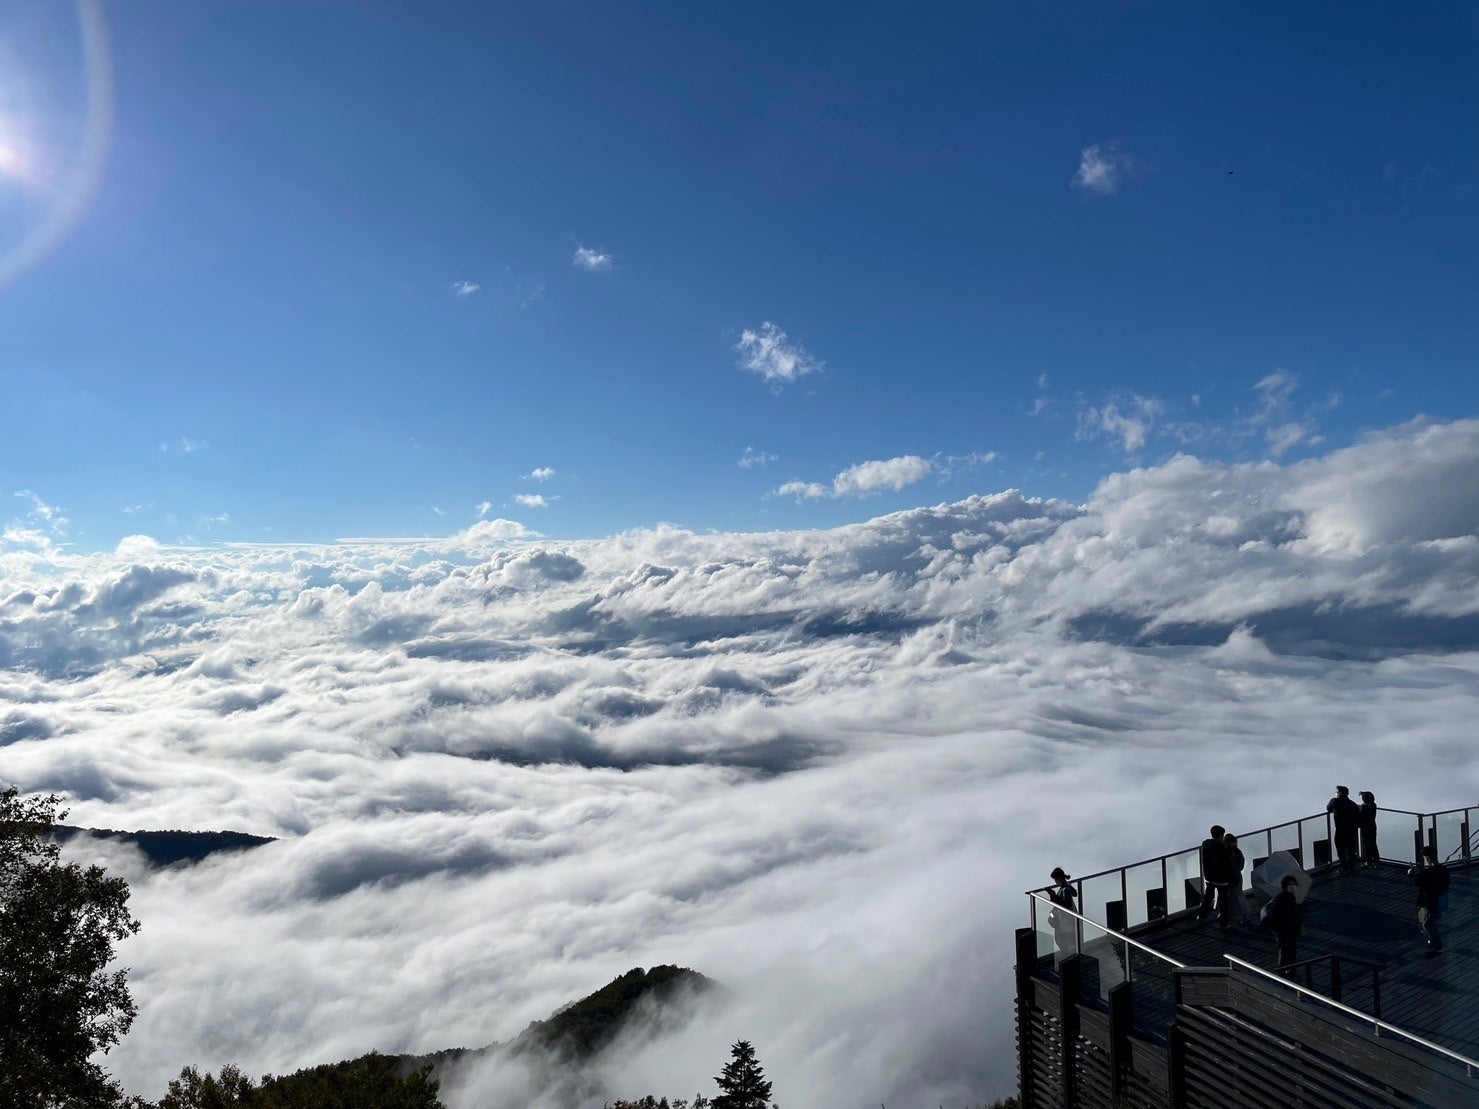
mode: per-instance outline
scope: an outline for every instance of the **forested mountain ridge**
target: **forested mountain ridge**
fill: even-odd
[[[452,1048],[426,1054],[394,1056],[399,1073],[409,1075],[430,1064],[435,1074],[448,1064],[481,1059],[499,1055],[510,1057],[538,1052],[553,1062],[579,1064],[592,1058],[614,1041],[640,1006],[651,1005],[661,1029],[665,1005],[682,997],[722,989],[719,983],[692,969],[671,965],[659,965],[647,970],[635,967],[589,995],[560,1008],[547,1019],[530,1023],[522,1033],[505,1043],[492,1043],[480,1048]]]
[[[50,836],[55,842],[63,844],[82,836],[125,843],[137,847],[154,867],[163,867],[185,862],[197,862],[215,853],[250,849],[274,842],[273,838],[232,831],[135,830],[125,831],[56,825]]]

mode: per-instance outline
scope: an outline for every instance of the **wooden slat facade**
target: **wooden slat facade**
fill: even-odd
[[[1479,1075],[1467,1075],[1462,1064],[1393,1036],[1376,1036],[1370,1027],[1314,1001],[1301,1002],[1251,979],[1216,968],[1189,968],[1174,972],[1174,1008],[1166,1010],[1161,997],[1151,998],[1154,1011],[1170,1013],[1163,1046],[1135,1036],[1134,983],[1122,983],[1109,991],[1109,1005],[1084,997],[1080,955],[1065,958],[1054,976],[1052,959],[1039,960],[1031,928],[1017,931],[1018,1037],[1021,1100],[1025,1109],[1465,1109],[1479,1105]]]

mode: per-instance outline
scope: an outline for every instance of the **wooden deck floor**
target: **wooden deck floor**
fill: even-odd
[[[1479,872],[1453,869],[1450,909],[1442,919],[1443,955],[1430,957],[1416,924],[1416,894],[1404,869],[1393,864],[1340,877],[1332,872],[1317,877],[1305,903],[1299,959],[1336,954],[1380,963],[1381,1019],[1472,1058],[1479,1059],[1479,891]],[[1185,919],[1135,938],[1190,966],[1227,967],[1226,954],[1272,970],[1276,962],[1273,936],[1254,921],[1223,931],[1213,919],[1199,924]],[[1343,976],[1343,1003],[1367,1013],[1373,1008],[1368,976],[1346,965]],[[1311,985],[1328,994],[1328,973],[1320,967]]]

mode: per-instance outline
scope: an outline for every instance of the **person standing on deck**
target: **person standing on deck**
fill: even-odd
[[[1409,868],[1408,873],[1417,889],[1418,919],[1419,928],[1432,955],[1441,954],[1443,949],[1438,927],[1450,885],[1450,877],[1447,868],[1438,861],[1436,847],[1429,846],[1423,849],[1423,866]]]
[[[1053,928],[1058,962],[1076,951],[1078,930],[1076,920],[1069,912],[1061,913],[1054,909],[1049,911],[1048,918],[1049,924]],[[1051,873],[1054,884],[1046,889],[1047,895],[1054,905],[1076,912],[1076,891],[1070,883],[1072,878],[1060,867],[1055,867]]]
[[[1224,841],[1226,830],[1220,825],[1212,825],[1209,837],[1203,841],[1200,850],[1200,860],[1204,890],[1197,917],[1199,921],[1205,919],[1212,909],[1215,901],[1219,923],[1225,929],[1228,925],[1230,906],[1228,900],[1229,887],[1231,878],[1229,856]]]
[[[1227,833],[1223,841],[1228,857],[1229,882],[1227,889],[1227,898],[1230,904],[1227,916],[1232,923],[1243,924],[1246,919],[1246,912],[1244,898],[1243,872],[1246,859],[1237,844],[1237,837],[1231,833]]]
[[[1350,799],[1348,786],[1336,785],[1336,794],[1327,804],[1326,811],[1333,815],[1334,831],[1334,844],[1342,874],[1352,874],[1357,867],[1358,833],[1360,818],[1360,810],[1356,803]]]
[[[1374,795],[1371,791],[1360,791],[1362,801],[1359,810],[1360,854],[1361,865],[1365,867],[1374,867],[1378,865],[1380,857],[1377,841],[1377,807]]]
[[[1280,891],[1266,907],[1263,916],[1264,923],[1273,931],[1277,941],[1278,969],[1283,970],[1293,965],[1297,958],[1297,946],[1302,926],[1302,908],[1295,895],[1297,880],[1294,876],[1288,875],[1283,878]]]

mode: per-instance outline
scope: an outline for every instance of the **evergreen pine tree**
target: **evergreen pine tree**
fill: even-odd
[[[766,1079],[750,1042],[742,1040],[733,1044],[731,1061],[725,1065],[723,1073],[714,1079],[722,1092],[712,1100],[713,1109],[766,1109],[770,1102],[772,1083]]]

